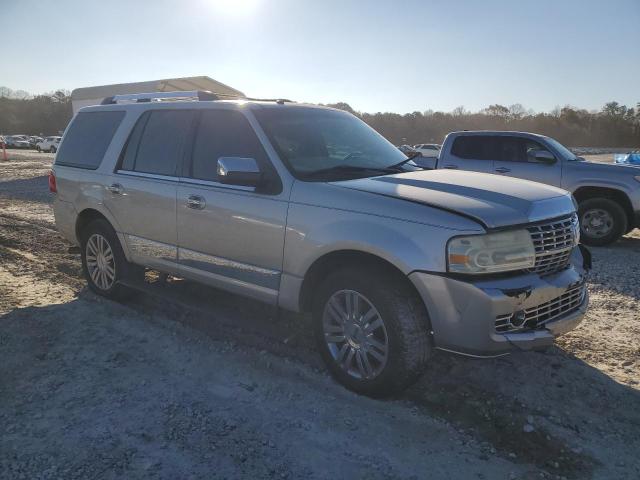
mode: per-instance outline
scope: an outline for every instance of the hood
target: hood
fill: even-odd
[[[575,168],[595,173],[600,172],[605,172],[609,174],[616,173],[624,175],[627,174],[632,176],[634,175],[638,175],[638,167],[640,164],[627,164],[609,163],[595,162],[587,160],[572,162],[568,162],[568,164]]]
[[[531,223],[573,213],[575,209],[571,195],[564,190],[535,182],[496,175],[465,171],[433,170],[336,182],[332,184],[342,187],[426,205],[458,214],[472,219],[489,229]]]

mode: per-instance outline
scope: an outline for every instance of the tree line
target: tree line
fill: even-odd
[[[478,112],[471,112],[459,107],[450,112],[430,111],[401,114],[385,112],[372,113],[356,112],[346,102],[327,105],[348,111],[360,117],[394,144],[441,143],[448,132],[463,130],[504,130],[532,132],[553,137],[565,145],[575,147],[617,147],[640,148],[640,101],[635,107],[628,107],[617,102],[609,102],[599,111],[589,111],[569,106],[558,108],[549,113],[537,113],[526,109],[520,104],[505,106],[497,104],[488,107]]]
[[[496,104],[477,112],[471,112],[460,106],[449,113],[431,110],[402,114],[383,112],[373,113],[357,112],[346,102],[327,105],[354,113],[395,144],[440,143],[448,132],[459,130],[515,130],[532,132],[550,136],[569,146],[592,147],[615,147],[640,148],[640,102],[634,107],[628,107],[617,102],[609,102],[599,111],[590,111],[569,106],[555,109],[547,113],[537,113],[518,104],[507,106]],[[0,134],[35,134],[54,135],[64,130],[72,116],[71,98],[69,91],[61,90],[33,96],[22,90],[15,91],[5,87],[0,87]]]
[[[0,87],[0,135],[16,134],[37,135],[57,135],[65,129],[72,117],[72,110],[70,92],[63,90],[59,90],[34,96],[22,90],[12,90],[6,87]]]

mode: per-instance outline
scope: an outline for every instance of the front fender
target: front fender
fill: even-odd
[[[316,260],[329,253],[344,250],[353,250],[372,254],[391,263],[406,275],[415,270],[422,270],[442,272],[446,270],[445,248],[449,237],[466,233],[465,232],[373,215],[315,206],[291,204],[289,209],[285,245],[283,272],[301,278]]]

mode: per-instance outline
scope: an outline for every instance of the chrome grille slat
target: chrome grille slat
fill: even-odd
[[[557,220],[541,224],[533,225],[527,227],[533,241],[536,254],[536,259],[535,266],[528,271],[544,275],[548,275],[565,269],[568,265],[572,248],[576,245],[577,215],[573,215]]]
[[[517,332],[518,331],[531,329],[531,323],[535,321],[535,329],[543,328],[546,324],[563,316],[571,313],[577,310],[584,300],[586,292],[586,283],[574,286],[558,297],[533,307],[528,308],[524,310],[524,319],[523,326],[515,326],[510,323],[513,314],[505,314],[496,316],[495,325],[496,332],[501,333]]]

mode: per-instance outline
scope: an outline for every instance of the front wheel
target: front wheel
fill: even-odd
[[[41,152],[41,147],[40,146],[36,146],[36,148],[37,152]]]
[[[50,146],[50,153],[56,153],[56,147],[52,146],[51,148]]]
[[[583,243],[592,246],[602,246],[610,244],[614,242],[627,232],[628,224],[626,213],[620,204],[608,198],[593,198],[584,201],[579,204],[579,213],[581,232],[581,239]]]
[[[426,310],[421,300],[404,278],[397,279],[384,270],[345,268],[329,275],[322,283],[314,300],[314,332],[320,352],[331,374],[346,387],[359,393],[374,396],[383,396],[397,393],[413,383],[422,372],[432,351],[429,322]]]

